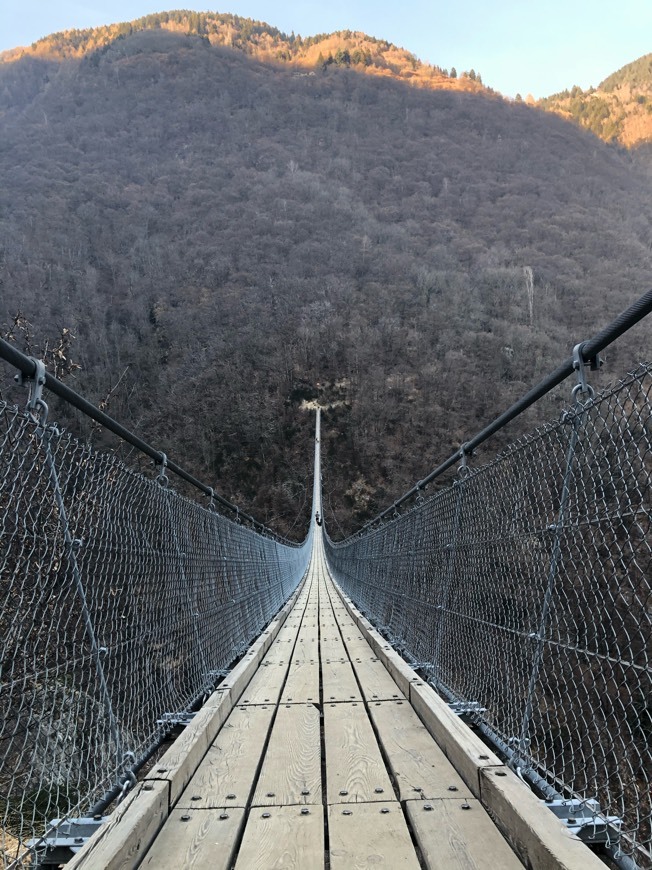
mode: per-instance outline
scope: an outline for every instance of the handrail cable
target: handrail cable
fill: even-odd
[[[593,369],[599,367],[599,353],[648,315],[652,310],[652,289],[651,288],[634,303],[622,312],[593,338],[576,346],[577,355],[565,360],[557,369],[547,376],[520,399],[472,438],[464,443],[446,460],[383,511],[368,521],[354,534],[358,535],[363,533],[371,526],[396,512],[401,505],[418,494],[429,484],[448,470],[457,462],[472,454],[475,449],[557,386],[577,370],[579,364],[590,364]]]
[[[259,533],[273,537],[285,543],[294,544],[285,539],[220,495],[211,487],[204,484],[172,460],[168,459],[165,453],[159,451],[51,374],[45,371],[45,386],[52,392],[152,459],[157,464],[174,473],[219,504],[225,509],[234,513],[237,519],[246,521]],[[37,364],[35,359],[23,353],[3,339],[0,339],[0,357],[20,371],[25,378],[32,379],[36,375]]]

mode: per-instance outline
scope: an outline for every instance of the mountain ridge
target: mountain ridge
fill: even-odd
[[[298,76],[331,66],[357,69],[367,74],[406,81],[418,87],[490,94],[502,97],[497,91],[483,84],[481,76],[472,69],[461,73],[425,63],[412,53],[387,41],[359,32],[344,30],[304,37],[293,33],[289,35],[268,23],[226,13],[173,10],[144,16],[138,19],[92,28],[63,31],[46,36],[27,47],[19,47],[0,53],[0,66],[29,57],[49,61],[90,57],[95,59],[117,42],[140,32],[159,30],[191,36],[205,40],[212,45],[230,48],[267,63],[290,66]],[[556,114],[590,131],[605,141],[632,148],[652,143],[652,53],[631,62],[610,75],[597,87],[585,91],[576,86],[538,100],[526,99],[528,105]]]
[[[0,54],[0,65],[28,57],[56,60],[84,57],[107,49],[112,43],[140,32],[158,29],[204,39],[212,45],[234,49],[262,61],[288,65],[298,70],[322,68],[326,66],[354,67],[369,74],[401,79],[422,87],[491,93],[474,70],[464,71],[458,76],[456,69],[448,70],[421,62],[414,54],[387,41],[360,32],[343,30],[306,37],[290,35],[267,23],[226,13],[199,13],[183,9],[144,16],[131,22],[121,22],[94,28],[64,31],[46,36],[27,47],[19,47]]]
[[[538,101],[537,105],[546,111],[552,111],[573,121],[583,128],[589,130],[602,139],[629,148],[652,142],[652,54],[647,54],[622,67],[603,80],[597,87],[585,91],[576,86]]]

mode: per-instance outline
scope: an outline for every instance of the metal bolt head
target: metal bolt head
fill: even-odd
[[[344,815],[352,815],[352,810],[348,809],[346,809],[342,811],[343,816]]]
[[[467,810],[471,809],[471,808],[470,804],[466,803],[461,804],[461,810]]]
[[[384,789],[380,787],[376,787],[374,790],[376,794],[380,794],[384,792]]]
[[[504,777],[508,775],[507,774],[505,771],[497,771],[496,774],[496,776]]]
[[[156,772],[159,773],[163,773],[167,772],[167,768],[163,767],[162,768],[158,768]]]
[[[454,785],[452,785],[448,787],[448,790],[452,792],[458,791],[458,787]]]
[[[303,807],[301,810],[301,815],[306,815],[310,814],[310,809],[309,811],[308,807]]]
[[[380,811],[382,814],[386,814],[390,812],[389,808],[385,807],[382,807]]]
[[[348,791],[344,789],[343,789],[339,791],[340,796],[344,796],[348,795]]]
[[[192,801],[198,801],[202,799],[200,795],[193,795],[191,798]]]
[[[82,837],[75,837],[74,840],[75,843],[82,843],[84,842],[84,838]]]
[[[189,814],[185,814],[180,817],[181,821],[189,821],[191,817]]]
[[[274,792],[268,792],[267,791],[266,796],[271,798],[276,796]]]
[[[483,754],[479,756],[480,761],[481,760],[488,760],[489,758],[489,756],[485,754]]]
[[[236,797],[237,796],[233,793],[230,793],[226,795],[226,799],[231,800],[235,799]]]
[[[148,782],[143,784],[142,789],[148,791],[153,790],[153,784]]]
[[[426,811],[431,811],[433,808],[431,804],[424,804],[423,809]]]
[[[303,789],[301,793],[303,795],[309,795],[310,793],[311,792],[307,789]]]
[[[229,817],[228,813],[222,813],[219,815],[219,819],[221,820],[225,820],[229,818]]]

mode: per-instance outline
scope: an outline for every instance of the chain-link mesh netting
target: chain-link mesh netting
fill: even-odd
[[[461,470],[455,483],[380,527],[336,545],[327,541],[327,557],[335,578],[356,603],[452,700],[477,702],[485,711],[475,714],[476,721],[496,734],[508,749],[513,767],[539,774],[560,793],[598,801],[603,814],[622,818],[621,849],[643,867],[650,867],[650,780],[652,776],[652,487],[652,366],[642,366],[615,387],[585,404],[577,404],[559,421],[522,438],[493,462],[476,470]]]
[[[257,635],[298,585],[309,560],[310,540],[300,548],[260,534],[195,503],[124,465],[113,456],[97,453],[53,427],[42,428],[28,416],[0,402],[0,791],[1,849],[5,867],[22,854],[28,841],[43,834],[51,818],[82,815],[159,741],[166,728],[156,722],[166,714],[187,711]]]

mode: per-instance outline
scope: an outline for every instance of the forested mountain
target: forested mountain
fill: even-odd
[[[314,75],[181,33],[150,30],[131,33],[88,52],[31,53],[0,65],[0,283],[0,323],[24,346],[29,319],[33,352],[64,335],[65,354],[82,367],[68,375],[75,387],[223,493],[282,531],[304,532],[313,399],[327,406],[322,423],[326,515],[332,531],[351,529],[423,475],[649,286],[652,269],[651,182],[622,154],[557,116],[489,94],[415,87],[395,78],[364,75],[354,64],[320,64]],[[602,383],[649,352],[649,328],[641,327],[609,353]],[[539,407],[538,416],[555,416],[567,390]],[[1,394],[19,400],[5,369]],[[99,436],[76,420],[65,420],[90,438]]]
[[[106,50],[119,50],[121,40],[141,32],[154,31],[200,37],[212,46],[225,47],[267,63],[289,66],[298,71],[315,71],[331,66],[353,68],[360,72],[403,80],[422,87],[479,92],[491,92],[482,85],[481,76],[473,70],[458,72],[454,68],[447,70],[421,62],[415,55],[386,41],[348,30],[304,38],[293,33],[288,35],[265,23],[229,14],[180,10],[149,15],[131,22],[118,23],[98,28],[55,33],[38,41],[31,46],[0,53],[0,63],[27,57],[55,60],[78,58],[90,55],[96,63]]]
[[[577,86],[539,101],[538,105],[543,109],[556,112],[574,121],[606,141],[614,141],[627,147],[652,142],[652,54],[648,54],[627,65],[607,78],[596,88],[591,88],[585,91]]]

